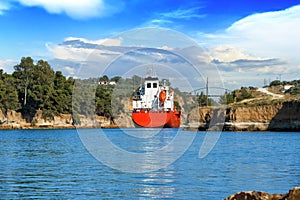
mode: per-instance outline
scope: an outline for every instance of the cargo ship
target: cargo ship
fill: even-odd
[[[144,79],[144,83],[135,93],[133,97],[132,104],[133,109],[132,112],[132,119],[136,127],[153,128],[180,128],[180,121],[181,111],[178,111],[174,103],[174,91],[170,89],[165,80],[164,80],[162,85],[159,84],[159,79],[156,77],[150,76]]]

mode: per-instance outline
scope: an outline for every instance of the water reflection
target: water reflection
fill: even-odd
[[[170,166],[167,170],[163,169],[146,173],[139,177],[140,181],[136,190],[137,196],[141,197],[154,198],[174,198],[175,189],[173,183],[176,179],[175,176],[174,167]],[[162,131],[157,137],[149,138],[141,143],[140,149],[145,152],[154,152],[163,147],[167,146],[175,137],[176,133],[168,131]],[[170,158],[167,157],[173,157],[172,153],[175,150],[173,146],[170,152],[165,151],[166,155],[160,155],[158,156],[151,153],[146,153],[144,163],[141,163],[141,167],[148,168],[152,166],[158,165],[164,162]],[[149,130],[145,132],[146,134]]]
[[[195,136],[195,133],[190,133],[188,134],[180,129],[161,129],[159,134],[151,138],[139,138],[131,137],[119,131],[111,135],[109,133],[102,130],[94,131],[96,130],[83,130],[79,129],[78,132],[79,136],[85,147],[98,161],[110,167],[124,172],[137,173],[143,173],[162,169],[167,167],[181,157],[191,144]],[[135,130],[141,134],[149,133],[149,130],[143,129],[137,129]],[[117,138],[118,142],[116,144],[115,142]],[[109,134],[111,137],[107,137]]]
[[[162,170],[154,172],[144,174],[144,176],[140,177],[141,180],[136,190],[137,196],[141,197],[162,198],[173,198],[176,191],[175,186],[174,188],[174,183],[176,179],[175,176],[174,169],[170,169],[166,170]]]

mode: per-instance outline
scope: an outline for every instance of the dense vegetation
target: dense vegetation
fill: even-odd
[[[15,110],[21,112],[25,119],[30,122],[34,116],[37,110],[43,110],[43,118],[50,118],[61,113],[64,114],[72,114],[72,110],[76,111],[73,116],[75,123],[79,123],[77,114],[91,114],[91,109],[99,115],[111,117],[111,108],[110,103],[113,85],[107,85],[103,86],[98,84],[99,80],[98,78],[85,80],[76,80],[71,77],[67,78],[59,71],[54,71],[46,61],[39,60],[36,64],[30,56],[25,58],[22,58],[20,63],[13,67],[15,71],[11,74],[4,73],[3,70],[0,70],[0,108],[4,113],[8,110]],[[77,93],[75,101],[72,98],[74,84],[79,86],[81,93]],[[108,76],[100,77],[100,80],[104,80],[109,81]],[[119,79],[117,76],[112,79],[115,81]],[[93,87],[94,91],[88,89]]]

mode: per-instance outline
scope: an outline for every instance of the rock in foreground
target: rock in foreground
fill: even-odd
[[[224,199],[227,200],[300,200],[300,187],[294,187],[296,188],[292,188],[288,193],[284,194],[271,194],[264,192],[251,191],[247,192],[240,192],[232,195]]]

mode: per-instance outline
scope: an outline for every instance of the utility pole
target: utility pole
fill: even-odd
[[[208,107],[208,78],[207,76],[206,87],[206,104]]]
[[[279,77],[280,79],[279,79],[281,83],[281,79],[282,74],[279,74]]]
[[[135,77],[133,75],[133,91],[135,91],[135,78],[134,80]]]

